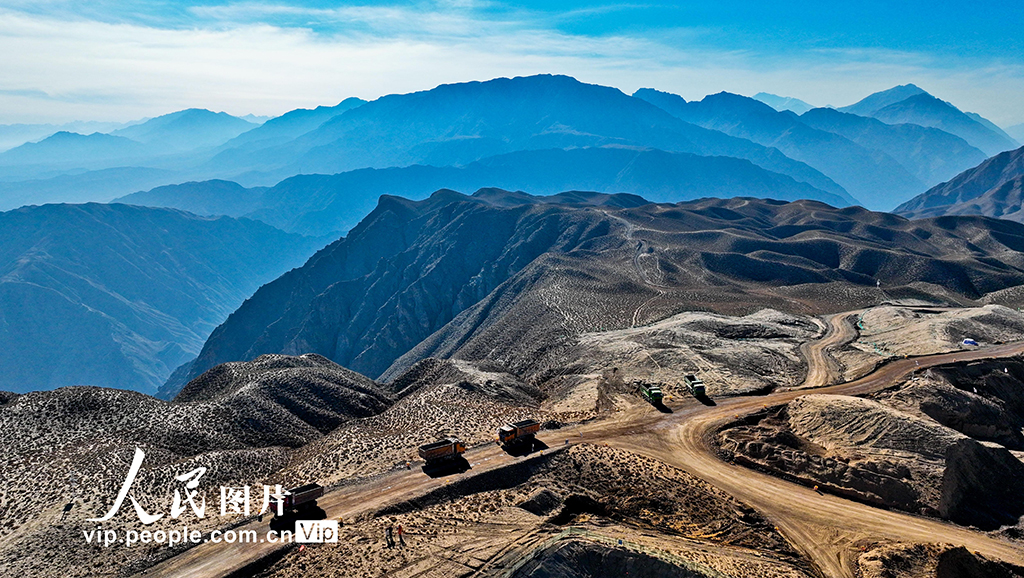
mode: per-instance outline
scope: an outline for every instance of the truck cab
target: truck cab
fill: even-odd
[[[663,393],[659,385],[647,383],[648,382],[641,382],[638,387],[640,395],[645,399],[656,406],[663,403]]]
[[[705,386],[702,380],[701,380],[692,374],[687,374],[684,378],[687,387],[691,394],[696,397],[702,397],[706,396]]]

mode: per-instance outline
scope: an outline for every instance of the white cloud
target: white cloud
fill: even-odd
[[[783,56],[713,50],[701,46],[699,31],[678,31],[670,37],[571,35],[546,27],[543,21],[528,13],[504,12],[502,17],[482,17],[472,4],[459,1],[406,7],[349,7],[321,10],[253,3],[192,9],[196,27],[161,27],[0,10],[0,106],[0,123],[79,120],[126,120],[195,106],[243,114],[275,115],[294,108],[336,103],[349,95],[372,99],[382,94],[429,89],[438,84],[546,72],[568,74],[584,81],[616,86],[628,92],[645,85],[680,93],[689,100],[723,90],[747,94],[763,91],[795,96],[816,104],[847,104],[870,92],[911,81],[965,109],[975,111],[1007,125],[1022,121],[1018,95],[1024,94],[1024,72],[1019,67],[972,63],[936,63],[919,54],[875,51],[819,51]]]

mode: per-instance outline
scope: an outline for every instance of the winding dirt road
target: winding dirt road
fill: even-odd
[[[830,355],[830,351],[851,342],[857,338],[857,332],[850,318],[861,311],[856,311],[832,315],[826,318],[826,330],[824,335],[819,339],[806,342],[800,346],[801,351],[808,364],[808,373],[799,389],[815,388],[829,385],[839,380],[841,376],[841,371],[835,359]]]
[[[762,397],[741,397],[726,399],[713,408],[679,410],[654,428],[662,433],[607,440],[610,445],[660,460],[702,478],[755,508],[775,522],[784,535],[826,576],[852,578],[855,559],[859,552],[858,542],[885,539],[912,542],[935,542],[961,545],[987,556],[1024,566],[1024,546],[934,519],[881,509],[827,494],[820,494],[809,488],[720,460],[712,447],[712,434],[739,416],[771,406],[785,403],[808,392],[793,390]],[[1024,344],[1017,343],[984,349],[895,361],[867,376],[849,383],[816,389],[815,393],[857,395],[877,391],[918,369],[960,361],[1005,357],[1024,353]]]
[[[815,387],[815,393],[857,395],[879,390],[918,369],[960,361],[1006,357],[1024,354],[1024,342],[895,361],[858,380],[843,384],[823,386],[835,379],[834,362],[827,351],[852,339],[856,332],[848,322],[851,312],[828,317],[826,334],[802,348],[808,360],[808,376],[800,389],[782,391],[765,396],[728,398],[709,408],[690,399],[675,402],[671,416],[655,412],[627,412],[581,427],[572,442],[601,443],[657,459],[702,478],[763,513],[825,577],[852,578],[860,544],[883,539],[917,542],[953,543],[990,557],[1024,566],[1024,546],[933,519],[880,509],[827,494],[821,495],[812,489],[720,460],[712,445],[713,433],[739,416],[770,406],[786,403]],[[329,493],[319,502],[330,518],[348,518],[421,495],[445,484],[445,480],[428,478],[417,468],[397,471]],[[284,546],[268,543],[244,544],[216,544],[209,541],[148,569],[142,576],[219,577],[235,573],[282,550]],[[510,457],[495,445],[485,445],[466,452],[473,469],[461,476],[471,476],[523,459]],[[262,537],[269,528],[267,522],[250,524],[238,530],[255,530]],[[566,433],[539,436],[549,444],[561,444]]]

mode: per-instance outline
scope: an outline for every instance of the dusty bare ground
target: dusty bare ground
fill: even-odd
[[[33,398],[0,398],[9,447],[19,448],[4,455],[3,526],[0,530],[0,565],[24,576],[110,576],[130,574],[169,553],[155,548],[98,548],[86,546],[80,534],[85,518],[100,515],[121,483],[135,443],[147,448],[147,463],[136,488],[145,508],[164,507],[173,476],[202,465],[209,468],[204,486],[317,481],[326,485],[402,468],[420,443],[441,435],[457,434],[470,444],[490,444],[496,427],[515,418],[533,417],[556,424],[572,424],[598,416],[603,424],[637,416],[647,425],[666,417],[629,393],[629,380],[640,376],[662,380],[670,396],[680,395],[679,374],[703,360],[701,372],[713,396],[799,383],[807,369],[799,355],[799,344],[822,334],[821,325],[809,318],[764,311],[739,318],[687,313],[650,326],[587,335],[579,362],[567,361],[565,375],[550,375],[547,383],[529,384],[499,369],[462,362],[430,362],[401,386],[401,400],[378,416],[354,420],[294,451],[278,447],[209,449],[232,439],[227,432],[197,428],[205,420],[189,414],[176,421],[165,405],[137,404],[133,415],[107,400],[82,402],[78,408],[98,413],[70,428],[42,417],[56,414]],[[350,538],[335,548],[345,556],[316,561],[328,546],[289,554],[273,571],[328,573],[349,566],[369,569],[383,560],[380,544],[384,515],[409,528],[409,551],[387,553],[400,561],[383,567],[398,574],[450,575],[507,566],[571,524],[698,562],[731,575],[797,576],[808,567],[760,516],[704,482],[681,476],[680,470],[633,455],[591,446],[583,459],[575,448],[550,460],[548,468],[509,486],[476,488],[464,485],[450,498],[422,501],[345,526]],[[888,486],[909,472],[915,511],[936,507],[935,480],[942,476],[935,448],[973,438],[1011,448],[1012,431],[992,427],[1008,414],[957,425],[917,401],[949,398],[948,388],[915,389],[932,377],[922,376],[868,400],[847,397],[837,401],[806,396],[790,406],[793,415],[768,412],[744,427],[773,427],[798,439],[787,461],[800,462],[796,449],[805,453],[810,467],[837,467],[842,453],[877,482],[879,499],[888,499]],[[548,522],[571,496],[586,496],[600,507],[556,524]],[[519,505],[546,489],[556,496],[558,507],[542,514],[526,513]],[[1004,411],[976,378],[966,402]],[[78,498],[65,520],[60,521],[71,483],[65,472],[77,471]],[[105,527],[139,527],[129,506]],[[990,456],[972,445],[958,460],[967,466]],[[185,444],[199,452],[189,457],[163,449],[170,443]],[[141,432],[129,422],[138,418],[169,426]],[[900,436],[904,423],[919,424],[922,431]],[[1024,378],[1024,370],[1007,378],[1007,388]],[[213,517],[198,528],[207,530],[224,522]],[[741,384],[735,390],[715,389],[728,380]],[[919,435],[943,444],[921,446]],[[619,367],[624,375],[608,376],[609,367]],[[698,403],[688,397],[684,413]]]
[[[650,325],[619,330],[582,334],[574,354],[571,375],[550,380],[549,386],[554,390],[549,402],[554,409],[569,408],[580,399],[596,399],[604,372],[617,367],[625,384],[641,380],[659,384],[668,395],[683,393],[683,375],[700,374],[710,396],[738,395],[795,385],[801,382],[807,369],[806,361],[800,356],[800,344],[818,335],[822,328],[810,317],[786,314],[766,309],[743,317],[734,317],[698,312],[681,313]]]
[[[468,389],[465,383],[449,383],[425,387],[404,398],[391,408],[380,415],[348,424],[296,451],[290,464],[279,474],[289,483],[314,479],[326,486],[351,478],[374,475],[396,468],[405,467],[406,461],[417,461],[416,448],[426,442],[452,435],[456,436],[469,446],[494,442],[497,428],[509,422],[530,418],[546,421],[554,418],[553,414],[540,411],[535,401],[532,405],[515,404],[497,399],[482,392]]]
[[[862,555],[858,560],[858,568],[863,578],[915,578],[927,576],[946,577],[997,578],[1010,578],[1024,576],[1024,568],[989,560],[962,547],[956,547],[946,544],[914,544],[892,543],[881,544]]]
[[[602,537],[646,548],[669,560],[674,556],[698,566],[736,576],[767,577],[806,577],[806,566],[768,521],[707,483],[656,461],[601,446],[580,445],[556,452],[531,466],[514,465],[453,483],[422,498],[389,507],[346,525],[340,543],[293,551],[263,574],[269,578],[335,576],[343,567],[346,576],[445,576],[498,575],[571,526],[589,532],[573,536],[594,541]],[[387,549],[383,540],[387,525],[405,528],[406,548]]]
[[[999,305],[957,309],[883,305],[869,308],[852,320],[857,330],[857,338],[846,347],[838,349],[834,354],[842,369],[842,381],[854,380],[866,374],[885,361],[906,356],[918,356],[960,350],[964,339],[974,339],[980,346],[1024,340],[1024,314],[1014,309]]]

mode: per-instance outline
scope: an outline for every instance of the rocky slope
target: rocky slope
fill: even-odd
[[[388,197],[347,236],[321,251],[305,265],[261,289],[211,335],[190,374],[194,376],[219,363],[274,352],[315,352],[368,375],[392,378],[425,357],[488,358],[522,375],[543,371],[545,357],[573,344],[580,333],[622,328],[696,307],[727,313],[746,313],[768,306],[785,311],[845,308],[879,299],[876,278],[891,296],[970,301],[1024,281],[1023,229],[1012,223],[976,217],[914,222],[857,208],[837,209],[813,202],[786,203],[750,199],[708,200],[674,205],[606,206],[592,206],[515,196],[515,203],[493,192],[469,197],[444,190],[419,203]]]
[[[211,330],[259,286],[300,263],[316,248],[314,240],[282,232],[260,222],[225,218],[204,218],[174,210],[97,204],[32,206],[0,214],[0,342],[1,388],[19,392],[84,384],[154,392],[176,367],[196,354]]]
[[[877,548],[860,556],[857,566],[863,578],[916,578],[926,576],[940,578],[964,577],[981,578],[1013,578],[1024,576],[1024,569],[1000,562],[987,559],[962,547],[932,544],[898,544],[884,544]]]
[[[920,218],[944,215],[983,215],[1024,222],[1024,211],[1022,207],[1024,192],[1024,147],[996,155],[973,168],[965,171],[949,181],[936,186],[896,208],[895,212],[910,218]]]
[[[265,356],[248,363],[234,363],[216,368],[192,382],[177,402],[166,402],[135,392],[93,387],[71,387],[16,396],[0,395],[0,441],[7,449],[0,458],[5,493],[0,498],[0,562],[6,569],[18,568],[27,575],[110,575],[127,571],[128,560],[146,556],[148,551],[112,548],[100,555],[83,541],[79,528],[94,526],[83,519],[100,516],[108,510],[123,482],[136,446],[145,452],[144,466],[132,489],[149,513],[164,513],[164,519],[148,529],[166,529],[179,523],[167,516],[171,486],[181,487],[173,477],[203,466],[201,489],[210,508],[204,521],[188,515],[190,527],[207,530],[224,521],[214,514],[218,487],[257,484],[288,464],[289,449],[305,445],[344,423],[380,413],[392,405],[395,398],[372,381],[313,354],[299,357]],[[104,528],[138,527],[130,505],[125,512],[104,524]],[[61,552],[42,555],[56,540],[62,544]],[[63,505],[70,504],[68,525],[61,524]]]

